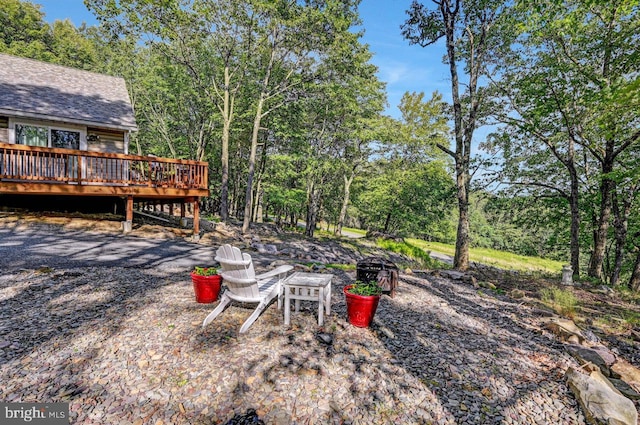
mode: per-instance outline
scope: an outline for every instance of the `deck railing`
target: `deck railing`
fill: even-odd
[[[185,189],[207,189],[207,180],[208,166],[206,162],[120,154],[91,152],[78,150],[36,147],[13,144],[0,143],[0,179],[7,180],[84,185],[84,184],[161,187]]]

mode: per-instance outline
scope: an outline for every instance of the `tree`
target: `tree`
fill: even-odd
[[[436,10],[430,10],[420,3],[414,0],[407,12],[409,16],[406,22],[401,26],[403,36],[412,44],[417,44],[423,47],[431,46],[444,37],[446,49],[446,62],[449,66],[452,94],[455,147],[453,151],[443,145],[437,145],[454,159],[458,204],[458,224],[454,262],[454,267],[465,271],[469,265],[469,205],[471,146],[474,132],[479,124],[484,100],[482,95],[481,84],[482,77],[487,75],[491,49],[500,44],[493,29],[494,24],[505,8],[505,2],[494,0],[431,0]],[[459,65],[463,65],[468,78],[465,85],[459,80]],[[461,86],[465,87],[464,93],[460,93]]]
[[[255,57],[258,62],[254,69],[256,73],[254,80],[259,82],[256,101],[254,105],[254,115],[248,171],[242,232],[245,233],[249,231],[253,201],[253,183],[259,131],[261,127],[262,119],[285,104],[289,93],[306,81],[313,81],[316,77],[316,69],[336,39],[340,39],[357,20],[356,1],[339,1],[335,0],[299,2],[288,0],[273,1],[256,1],[254,5],[260,25],[257,29],[256,46],[257,51]],[[311,195],[317,196],[316,192],[312,190]]]
[[[54,56],[50,49],[52,39],[51,28],[44,20],[44,13],[40,10],[40,6],[18,0],[0,0],[0,52],[47,61],[51,61]]]
[[[89,36],[89,29],[83,24],[80,28],[76,28],[69,20],[57,20],[51,25],[44,21],[44,13],[40,10],[40,6],[29,2],[17,0],[0,0],[0,52],[55,63],[80,69],[95,70],[100,66],[95,56],[98,48],[96,40]]]
[[[575,275],[579,275],[580,223],[580,195],[588,193],[589,184],[594,180],[598,188],[594,199],[597,209],[591,219],[594,226],[592,250],[588,271],[589,276],[601,279],[614,198],[615,175],[620,156],[635,145],[640,137],[637,99],[638,77],[633,70],[637,69],[639,57],[635,48],[639,27],[637,1],[594,2],[577,0],[546,3],[540,7],[532,1],[519,1],[502,30],[506,44],[512,45],[512,51],[502,55],[504,65],[498,69],[500,79],[495,82],[508,106],[499,116],[501,121],[508,124],[510,136],[499,139],[498,143],[508,155],[507,162],[517,172],[511,174],[512,182],[554,190],[568,200],[571,213],[571,263]],[[556,162],[563,166],[566,178],[555,168],[541,165]],[[550,159],[534,145],[536,141],[546,148]],[[597,163],[600,172],[593,173],[592,161]],[[618,233],[618,245],[623,244],[622,233]],[[625,226],[619,220],[618,231]]]
[[[449,219],[451,207],[455,194],[455,186],[443,161],[432,161],[428,163],[410,163],[399,158],[391,160],[380,159],[372,163],[364,174],[357,179],[354,190],[355,204],[359,210],[358,217],[362,226],[370,230],[391,234],[419,236],[428,240],[448,241],[451,232]]]
[[[394,134],[388,134],[386,149],[391,152],[394,157],[401,157],[405,161],[413,163],[426,163],[434,159],[445,159],[446,155],[437,147],[446,144],[450,133],[450,129],[447,120],[446,105],[440,92],[434,92],[429,100],[424,100],[425,94],[421,92],[405,92],[398,107],[401,113],[401,119],[397,127],[393,127]]]
[[[188,79],[184,81],[191,87],[187,90],[205,94],[207,101],[198,93],[196,102],[202,109],[198,109],[199,125],[192,127],[188,139],[198,141],[194,158],[204,160],[214,117],[217,112],[221,118],[222,128],[220,137],[221,151],[220,215],[223,220],[228,219],[229,204],[229,148],[232,126],[235,116],[237,95],[243,82],[254,42],[256,21],[248,1],[196,1],[187,5],[179,1],[160,2],[153,0],[123,0],[117,3],[101,0],[87,0],[88,7],[95,11],[100,20],[116,35],[126,34],[136,38],[147,37],[146,44],[166,56],[173,65],[183,67]],[[188,113],[183,119],[189,120]]]

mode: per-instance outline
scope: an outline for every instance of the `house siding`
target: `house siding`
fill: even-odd
[[[113,153],[125,153],[125,136],[123,131],[118,131],[88,127],[87,130],[87,150],[92,152]]]

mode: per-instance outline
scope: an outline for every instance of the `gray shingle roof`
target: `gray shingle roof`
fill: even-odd
[[[19,116],[90,125],[96,125],[127,130],[137,130],[133,110],[124,79],[120,78],[4,54],[0,54],[0,112]]]

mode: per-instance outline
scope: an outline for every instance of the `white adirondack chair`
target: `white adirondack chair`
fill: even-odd
[[[202,326],[204,327],[222,313],[228,304],[232,301],[247,303],[259,303],[254,311],[241,327],[240,333],[246,332],[273,299],[278,296],[277,305],[280,310],[282,305],[282,282],[289,271],[294,267],[290,265],[283,265],[269,272],[258,275],[255,274],[251,256],[227,244],[220,247],[217,251],[215,259],[220,263],[222,270],[221,275],[227,288],[223,293],[219,304],[205,319]]]

